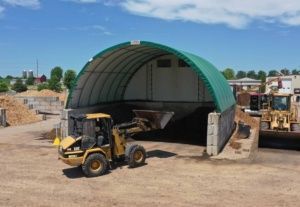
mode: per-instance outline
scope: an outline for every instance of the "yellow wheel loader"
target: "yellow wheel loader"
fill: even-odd
[[[136,133],[158,129],[163,129],[175,113],[171,112],[164,112],[145,110],[133,110],[135,117],[132,121],[116,125],[113,125],[113,121],[110,115],[101,113],[81,115],[74,115],[70,117],[73,128],[71,135],[63,139],[59,145],[59,158],[65,163],[72,166],[81,166],[84,174],[89,177],[99,176],[105,174],[110,167],[112,163],[127,161],[129,167],[133,168],[141,165],[145,163],[146,156],[146,152],[143,146],[136,144],[127,143],[127,139]]]
[[[281,137],[300,138],[300,123],[298,119],[298,112],[296,107],[291,103],[291,99],[292,95],[288,94],[278,93],[273,93],[269,95],[268,108],[269,109],[263,110],[261,119],[260,124],[260,135],[269,135]]]

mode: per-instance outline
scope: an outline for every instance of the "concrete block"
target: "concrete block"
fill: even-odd
[[[213,135],[211,136],[212,142],[212,144],[216,146],[219,146],[220,144],[220,136],[218,135]]]
[[[208,116],[208,125],[213,124],[212,117],[212,115],[211,117],[209,113]]]
[[[218,151],[217,146],[211,145],[212,146],[207,146],[207,149],[206,150],[208,155],[213,156],[218,154]]]
[[[72,109],[63,109],[61,116],[61,119],[68,120],[69,116],[72,112]]]
[[[213,145],[213,139],[212,135],[207,135],[207,144],[206,142],[207,147],[211,145]]]
[[[208,125],[207,130],[207,135],[213,135],[214,133],[214,125]]]
[[[218,124],[219,123],[220,115],[219,113],[212,113],[211,117],[212,115],[212,121],[214,124]]]

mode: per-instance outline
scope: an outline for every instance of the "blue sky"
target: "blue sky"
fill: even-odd
[[[174,0],[170,1],[152,0],[62,0],[0,0],[0,76],[19,75],[23,69],[36,69],[36,59],[39,60],[40,73],[48,74],[50,69],[57,65],[65,69],[74,69],[78,72],[90,58],[103,49],[122,42],[136,39],[156,42],[194,53],[208,60],[221,70],[228,67],[238,70],[266,70],[288,68],[292,69],[296,68],[300,69],[300,2],[296,0],[254,0],[245,2],[238,0]]]

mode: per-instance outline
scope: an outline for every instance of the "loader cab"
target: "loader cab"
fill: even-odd
[[[111,131],[113,123],[112,119],[109,115],[100,113],[98,114],[94,114],[78,115],[74,116],[74,115],[70,117],[73,121],[73,130],[70,134],[74,137],[81,137],[81,147],[82,149],[86,149],[90,148],[95,145],[99,146],[100,147],[107,144],[110,144],[111,140]]]
[[[261,110],[262,109],[266,109],[268,105],[268,99],[267,95],[266,95],[262,93],[251,93],[250,96],[250,110],[257,111]]]
[[[272,95],[270,105],[272,109],[272,110],[285,111],[289,111],[290,109],[290,105],[291,97],[290,95],[276,94],[277,95]]]

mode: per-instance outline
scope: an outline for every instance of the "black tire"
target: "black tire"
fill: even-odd
[[[128,159],[128,164],[130,168],[132,168],[140,166],[144,164],[145,162],[146,156],[146,152],[143,146],[139,145],[130,145],[129,147],[129,151],[127,159]]]
[[[84,174],[88,177],[91,177],[100,176],[106,173],[106,172],[108,168],[108,163],[106,159],[103,154],[97,153],[93,153],[88,156],[82,166],[82,170]]]

